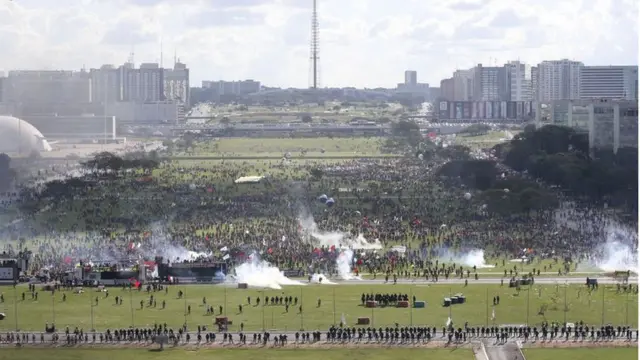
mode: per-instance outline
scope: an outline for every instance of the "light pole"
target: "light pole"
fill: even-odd
[[[414,306],[412,291],[412,286],[410,289],[409,301],[410,313],[410,326],[413,327],[413,318],[412,314],[413,304]]]
[[[18,322],[18,307],[17,288],[15,284],[14,285],[14,303],[15,321],[15,326],[16,332],[19,331]]]
[[[260,291],[261,296],[265,302],[262,303],[262,330],[264,333],[266,329],[265,322],[265,310],[266,302],[265,298],[264,294],[264,290],[262,291]]]
[[[183,292],[184,306],[184,326],[188,325],[187,324],[187,312],[188,314],[187,303],[186,286],[185,287]]]
[[[134,313],[133,302],[132,298],[133,286],[132,287],[130,283],[129,288],[130,307],[131,315],[131,323],[132,329],[134,326]]]
[[[91,294],[90,293],[88,297],[89,299],[90,307],[90,311],[91,329],[93,331],[95,331],[94,323],[93,304]]]
[[[300,331],[304,331],[304,321],[303,308],[304,310],[303,303],[303,298],[302,287],[300,287],[300,310],[301,322],[301,326]]]
[[[333,324],[335,327],[336,323],[336,310],[335,293],[335,285],[333,288],[333,298],[332,302],[333,306]]]

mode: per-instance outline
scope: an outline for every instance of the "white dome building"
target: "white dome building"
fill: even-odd
[[[0,116],[0,153],[19,153],[28,154],[34,151],[39,152],[47,152],[53,149],[39,130],[29,123],[17,118],[9,116]]]

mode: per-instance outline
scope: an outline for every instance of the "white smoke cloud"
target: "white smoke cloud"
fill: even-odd
[[[311,282],[316,284],[331,285],[335,285],[336,283],[330,281],[327,277],[322,274],[313,274],[311,280]]]
[[[486,268],[494,268],[494,265],[486,264],[484,256],[484,250],[478,249],[474,249],[472,250],[459,253],[453,253],[447,250],[441,257],[442,260],[448,263],[454,263],[469,267],[473,267],[474,266],[479,269]]]
[[[352,274],[351,267],[353,260],[354,255],[352,250],[346,249],[339,254],[336,260],[336,264],[339,275],[341,279],[346,280],[360,280],[360,278]]]
[[[319,246],[329,247],[333,246],[337,248],[360,250],[379,250],[383,248],[383,246],[377,238],[371,242],[369,241],[361,234],[354,238],[350,234],[340,231],[325,231],[320,229],[311,215],[304,213],[298,220],[303,232],[312,243]]]
[[[278,267],[273,266],[267,262],[260,260],[258,256],[255,253],[250,256],[250,260],[238,266],[234,270],[235,274],[229,277],[233,283],[245,283],[250,287],[277,289],[281,289],[283,285],[306,285],[302,282],[290,279],[283,274]]]
[[[598,268],[604,271],[626,271],[630,270],[637,274],[639,269],[638,262],[638,247],[637,249],[638,234],[632,230],[616,226],[610,226],[605,230],[606,241],[597,247],[595,251],[591,256],[590,262]]]

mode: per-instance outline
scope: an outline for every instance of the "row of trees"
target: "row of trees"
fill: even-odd
[[[556,185],[574,195],[585,197],[597,202],[604,202],[616,206],[624,205],[637,212],[638,172],[638,155],[637,148],[625,147],[619,149],[615,154],[611,148],[590,150],[587,134],[577,132],[567,127],[549,125],[539,129],[529,126],[509,143],[498,145],[494,149],[505,165],[519,171],[524,171],[551,184]]]
[[[97,154],[91,159],[83,163],[82,164],[84,168],[99,173],[105,174],[109,173],[117,175],[121,174],[125,170],[141,170],[146,174],[148,174],[159,166],[160,162],[159,156],[155,152],[151,152],[148,156],[141,154],[141,156],[129,156],[121,157],[115,154],[108,152],[102,152]]]
[[[552,208],[558,205],[556,197],[549,191],[543,188],[535,182],[521,178],[503,178],[495,161],[489,160],[469,159],[451,160],[437,170],[437,175],[452,178],[458,179],[465,188],[480,190],[476,202],[486,205],[485,210],[490,213],[505,215]]]

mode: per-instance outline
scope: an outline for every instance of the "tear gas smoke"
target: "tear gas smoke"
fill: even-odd
[[[250,256],[250,260],[238,266],[234,269],[235,275],[230,279],[236,283],[245,283],[250,287],[254,287],[276,289],[281,289],[283,285],[305,285],[304,283],[287,278],[278,268],[265,261],[261,261],[255,253]]]
[[[630,270],[637,274],[638,272],[638,251],[637,247],[638,235],[633,230],[615,226],[609,226],[605,231],[606,241],[597,247],[595,252],[591,256],[590,262],[598,268],[604,271],[625,271]]]
[[[329,285],[334,285],[337,283],[332,282],[322,274],[313,274],[311,280],[312,283],[322,284]]]
[[[484,256],[484,250],[476,249],[459,253],[452,253],[448,250],[444,251],[440,258],[447,263],[451,262],[469,267],[473,267],[474,266],[479,269],[484,268],[493,268],[496,266],[492,265],[486,264]]]
[[[361,280],[361,278],[353,275],[351,271],[351,267],[353,260],[353,251],[349,249],[346,249],[339,254],[336,260],[336,262],[338,273],[341,279],[346,280],[355,280],[353,279]]]
[[[312,216],[305,214],[304,216],[300,216],[298,220],[304,234],[308,235],[312,243],[321,246],[329,247],[334,246],[337,248],[348,248],[358,250],[379,250],[383,248],[382,244],[377,239],[372,242],[370,242],[361,234],[354,238],[350,234],[340,231],[322,231],[315,222]]]
[[[340,279],[347,280],[361,279],[351,273],[351,266],[354,255],[352,249],[361,250],[378,250],[383,248],[382,244],[377,239],[372,243],[368,242],[361,233],[354,239],[349,236],[349,234],[339,231],[327,232],[320,230],[312,217],[309,215],[299,217],[299,221],[304,233],[309,235],[309,239],[316,245],[327,247],[334,247],[339,250],[343,250],[336,260],[336,266]]]

